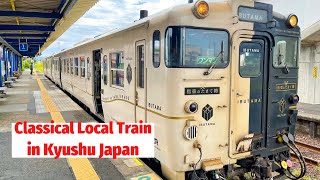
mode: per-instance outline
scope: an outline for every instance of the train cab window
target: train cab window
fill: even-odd
[[[124,87],[124,63],[123,52],[119,52],[115,53],[110,53],[109,57],[111,66],[110,70],[111,74],[111,84],[115,86],[122,87]]]
[[[77,56],[75,59],[74,57],[75,63],[75,75],[78,76],[79,74],[79,59]]]
[[[67,74],[69,74],[69,70],[70,68],[69,63],[69,59],[66,59],[67,63],[66,61],[67,67]]]
[[[74,64],[73,66],[74,62],[74,59],[72,58],[70,58],[70,74],[73,75],[74,71]]]
[[[213,64],[215,68],[223,68],[227,66],[229,62],[229,35],[226,31],[222,30],[204,29],[195,28],[177,27],[171,27],[166,30],[165,47],[165,61],[167,67],[172,67],[176,68],[180,67],[195,68],[210,68]]]
[[[81,70],[80,74],[83,79],[85,76],[85,58],[84,57],[80,57],[80,70]]]
[[[104,55],[103,60],[103,77],[104,85],[107,85],[108,81],[108,62],[107,55]]]
[[[298,51],[298,39],[296,38],[281,36],[276,36],[275,39],[276,44],[274,48],[273,62],[273,66],[276,68],[291,67],[297,67]]]
[[[161,47],[160,40],[160,32],[161,31],[158,30],[154,31],[153,36],[153,65],[156,69],[157,68],[160,66],[160,45]]]
[[[262,46],[260,43],[252,42],[242,42],[240,45],[240,50],[239,62],[240,68],[239,70],[240,76],[245,77],[256,77],[260,76],[261,72],[262,59],[263,55],[263,51]]]
[[[89,80],[91,75],[90,72],[91,72],[90,59],[91,58],[87,57],[87,79]]]

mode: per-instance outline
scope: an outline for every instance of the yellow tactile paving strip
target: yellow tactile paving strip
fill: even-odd
[[[79,180],[88,180],[88,179],[92,180],[96,180],[100,179],[93,167],[87,158],[68,158],[68,160],[69,164],[72,169],[76,179]],[[40,88],[42,100],[46,109],[50,114],[53,120],[58,123],[65,123],[65,121],[62,115],[61,114],[59,109],[51,97],[48,93],[42,82],[37,75],[35,72],[35,76],[38,84]]]

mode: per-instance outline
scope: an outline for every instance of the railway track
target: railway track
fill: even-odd
[[[320,148],[313,146],[312,146],[308,144],[303,143],[298,141],[296,141],[295,144],[300,147],[302,147],[309,150],[320,154]],[[304,158],[306,162],[307,163],[315,166],[319,166],[320,165],[320,161],[318,160],[316,160],[312,158],[304,156]],[[296,155],[295,154],[291,152],[291,156],[296,159],[298,159]]]

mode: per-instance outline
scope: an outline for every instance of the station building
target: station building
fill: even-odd
[[[312,104],[320,104],[320,79],[319,75],[320,65],[320,20],[309,27],[303,30],[301,40],[301,50],[299,66],[299,87],[298,91],[302,102]]]

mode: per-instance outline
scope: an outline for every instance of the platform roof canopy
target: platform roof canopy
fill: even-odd
[[[28,56],[33,57],[40,54],[42,52],[59,37],[76,21],[99,0],[0,0],[0,36],[23,56]],[[27,52],[25,47],[18,47],[22,43],[27,43],[28,47]]]
[[[301,40],[302,38],[302,45],[311,45],[317,43],[319,43],[320,41],[320,20],[318,21],[302,31]]]

